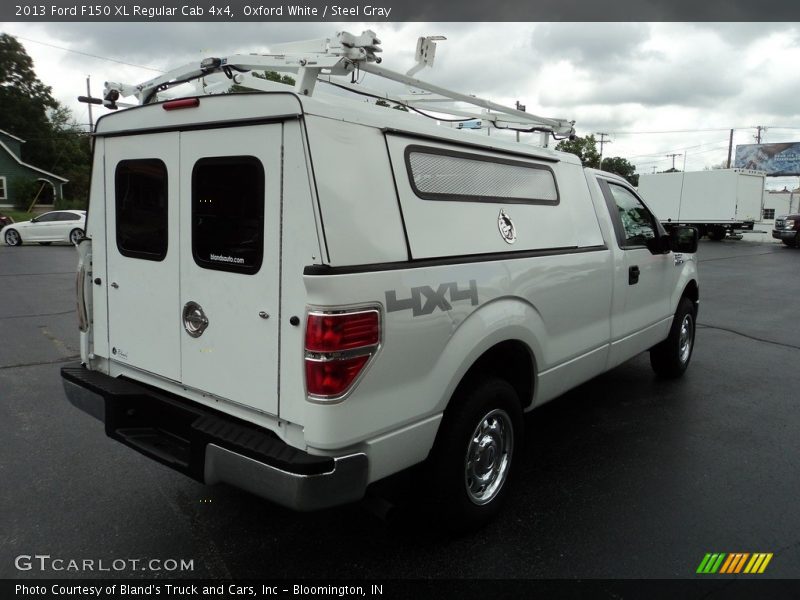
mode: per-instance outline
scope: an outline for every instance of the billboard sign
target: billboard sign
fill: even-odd
[[[765,171],[768,176],[777,176],[800,175],[800,142],[789,142],[785,143],[736,145],[735,168],[751,169]]]

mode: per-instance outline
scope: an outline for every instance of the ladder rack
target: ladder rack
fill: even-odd
[[[133,105],[118,102],[119,98],[134,96],[140,105],[156,101],[158,94],[178,85],[194,82],[197,95],[216,93],[219,84],[206,85],[204,78],[222,72],[229,80],[223,87],[244,82],[244,74],[264,70],[297,73],[296,83],[293,89],[298,95],[313,96],[318,80],[361,94],[386,99],[414,110],[425,108],[436,114],[450,115],[468,120],[479,119],[491,122],[496,128],[565,136],[574,136],[574,121],[542,117],[423,81],[412,76],[421,69],[432,65],[437,41],[445,38],[435,36],[419,38],[417,46],[417,64],[405,75],[380,66],[380,41],[370,29],[357,36],[347,32],[338,32],[335,37],[285,44],[270,49],[279,51],[272,54],[243,54],[226,57],[210,57],[199,62],[189,63],[150,80],[135,85],[106,81],[102,99],[81,97],[80,100],[103,105],[111,109]],[[413,93],[398,95],[376,92],[352,82],[334,82],[332,78],[350,75],[356,72],[363,72],[410,87]],[[247,80],[247,87],[275,89],[275,84],[250,76]],[[471,105],[472,109],[447,105],[456,103]]]

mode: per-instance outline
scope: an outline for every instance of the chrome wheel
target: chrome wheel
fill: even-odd
[[[70,233],[69,237],[70,241],[73,245],[77,245],[84,236],[83,231],[79,229],[73,229]]]
[[[679,335],[679,359],[682,364],[686,363],[690,356],[692,347],[694,326],[693,319],[691,314],[686,314],[681,324]]]
[[[494,409],[483,417],[471,436],[465,459],[465,484],[469,499],[476,505],[483,505],[492,501],[500,491],[508,475],[514,444],[513,427],[509,416],[503,409]]]
[[[12,246],[16,246],[21,244],[21,239],[19,233],[13,229],[6,232],[5,237],[5,241],[7,245]]]

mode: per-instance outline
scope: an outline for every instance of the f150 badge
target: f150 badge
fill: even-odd
[[[385,291],[386,307],[387,312],[392,312],[411,309],[414,317],[431,314],[438,308],[445,312],[452,309],[452,302],[470,300],[473,307],[479,304],[476,280],[469,280],[468,289],[459,289],[458,282],[441,283],[436,290],[429,286],[412,287],[410,291],[412,297],[398,300],[396,290]],[[449,302],[447,297],[449,293]]]

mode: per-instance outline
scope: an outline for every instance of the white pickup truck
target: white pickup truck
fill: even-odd
[[[102,117],[97,125],[86,237],[79,245],[78,304],[81,321],[81,363],[61,369],[69,402],[104,422],[107,435],[157,461],[207,484],[225,482],[298,510],[314,509],[359,500],[369,484],[423,461],[435,475],[420,493],[454,529],[479,525],[498,511],[519,455],[525,413],[646,350],[657,373],[671,378],[682,375],[692,355],[699,292],[696,265],[697,231],[680,227],[667,234],[633,189],[617,175],[583,168],[575,155],[441,127],[422,116],[309,92],[307,74],[301,70],[297,89],[267,93],[196,96],[159,101],[154,94],[142,105]]]

